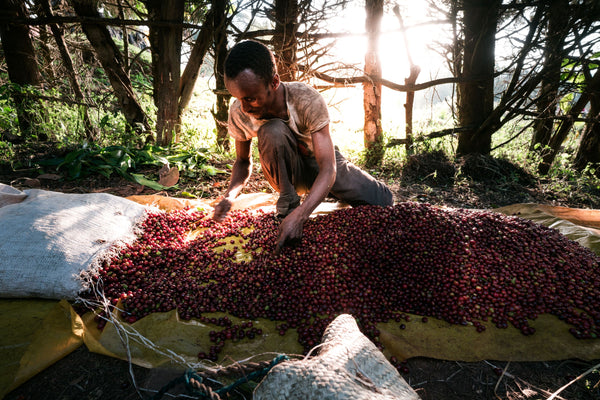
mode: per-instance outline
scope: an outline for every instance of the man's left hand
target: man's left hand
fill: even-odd
[[[283,247],[288,244],[295,244],[299,243],[302,237],[303,225],[306,219],[302,217],[301,209],[297,208],[284,218],[279,227],[279,231],[275,251],[275,255],[279,255]]]

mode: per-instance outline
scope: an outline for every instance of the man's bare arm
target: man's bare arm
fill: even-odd
[[[241,190],[242,190],[251,174],[252,167],[251,150],[251,141],[242,141],[236,140],[235,143],[236,155],[236,159],[233,165],[231,177],[228,187],[220,201],[215,208],[213,217],[216,221],[220,221],[226,216],[230,209],[234,199],[238,196]]]
[[[299,240],[302,235],[303,225],[317,206],[325,199],[334,183],[336,176],[336,168],[335,153],[329,130],[329,125],[312,134],[313,146],[316,161],[319,167],[319,172],[308,194],[302,204],[289,214],[282,222],[279,228],[279,233],[275,252],[278,254],[283,246],[290,241]]]

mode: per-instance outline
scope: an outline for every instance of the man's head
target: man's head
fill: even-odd
[[[230,51],[225,60],[225,75],[231,79],[235,78],[243,71],[247,69],[252,70],[266,85],[270,84],[274,76],[277,72],[275,61],[273,54],[265,45],[255,41],[247,40],[236,44]]]
[[[281,113],[281,101],[277,103],[277,91],[280,86],[280,82],[273,55],[267,47],[255,41],[245,41],[237,44],[231,49],[225,61],[225,85],[231,95],[240,101],[243,112],[252,116],[257,119],[264,119],[273,118]]]

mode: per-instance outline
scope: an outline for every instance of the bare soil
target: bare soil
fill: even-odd
[[[595,187],[565,180],[562,184],[536,179],[509,162],[481,156],[451,162],[438,152],[411,157],[403,166],[388,166],[371,172],[388,183],[394,193],[396,202],[415,201],[454,207],[487,209],[517,203],[537,203],[582,208],[600,208],[600,191]],[[414,358],[407,361],[408,372],[402,375],[424,400],[485,399],[546,399],[565,385],[571,384],[555,398],[577,400],[600,399],[600,360],[589,361],[571,360],[544,362],[499,362],[491,360],[473,363],[447,361],[425,358]],[[4,397],[8,400],[45,399],[148,399],[166,384],[184,372],[179,370],[150,370],[119,360],[92,353],[82,346]],[[5,165],[0,165],[0,182],[22,189],[33,187],[70,193],[106,192],[121,196],[156,193],[156,192],[118,177],[106,178],[95,176],[75,181],[69,181],[56,177],[40,176],[34,168],[15,171]],[[162,193],[175,198],[187,192],[200,197],[216,197],[222,193],[228,182],[228,175],[220,174],[200,181],[180,180],[178,190]],[[245,192],[272,191],[258,173],[254,173]],[[163,398],[196,398],[185,394],[180,386],[169,391]],[[242,390],[234,398],[251,398],[249,390]],[[30,158],[40,156],[29,154]]]

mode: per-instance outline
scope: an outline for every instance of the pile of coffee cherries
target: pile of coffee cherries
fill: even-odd
[[[454,324],[469,325],[481,333],[489,326],[506,329],[510,324],[527,336],[535,333],[530,321],[545,313],[553,314],[567,323],[576,338],[596,338],[600,332],[600,257],[554,230],[521,218],[487,211],[437,208],[428,204],[407,202],[388,207],[364,206],[343,209],[312,218],[305,224],[302,241],[294,246],[285,247],[279,255],[273,254],[280,220],[269,212],[233,211],[221,224],[213,221],[210,214],[200,209],[150,213],[142,224],[139,239],[103,265],[94,278],[95,283],[114,304],[121,300],[126,321],[133,322],[149,314],[176,309],[183,320],[193,318],[216,325],[218,330],[211,332],[212,348],[200,354],[200,358],[216,359],[226,340],[250,340],[263,333],[252,325],[253,319],[262,318],[278,321],[279,334],[284,335],[288,329],[296,329],[301,343],[307,351],[319,342],[324,329],[340,313],[349,313],[356,318],[364,333],[379,344],[376,323],[394,321],[401,324],[410,318],[409,314],[437,318]],[[218,320],[204,315],[217,312],[227,313],[248,322],[234,324],[227,318]]]

